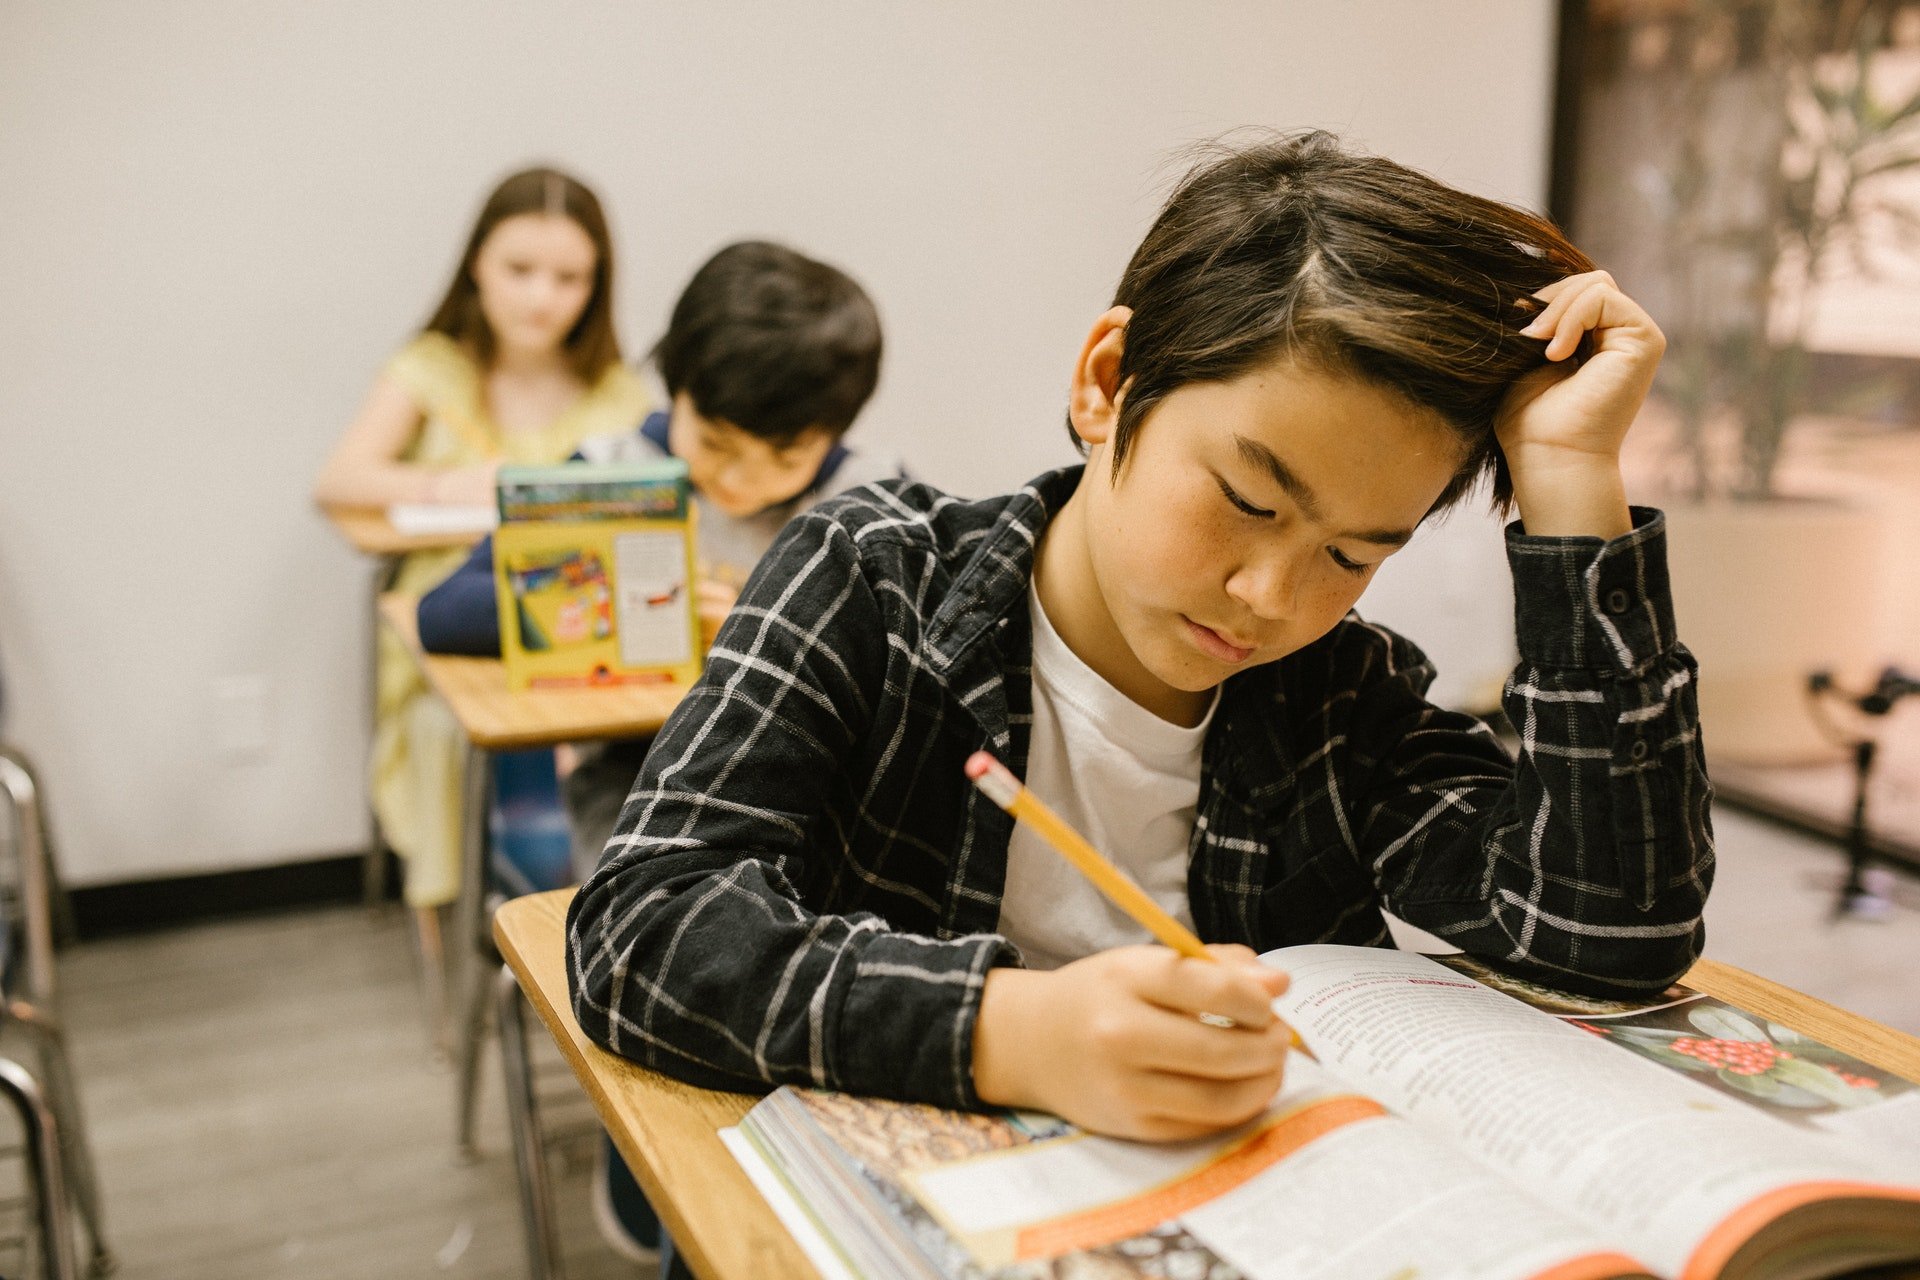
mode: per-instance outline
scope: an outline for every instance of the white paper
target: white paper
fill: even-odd
[[[397,533],[406,536],[429,536],[488,532],[498,526],[498,512],[494,506],[483,504],[466,505],[412,504],[392,504],[387,509],[387,519]]]
[[[689,578],[685,536],[676,531],[623,533],[614,538],[615,603],[621,662],[627,666],[676,665],[692,661],[692,592]]]

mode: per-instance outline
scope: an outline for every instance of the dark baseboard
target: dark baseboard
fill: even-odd
[[[1715,800],[1784,829],[1825,840],[1843,855],[1847,849],[1848,825],[1836,819],[1775,798],[1761,791],[1715,782]],[[1881,832],[1871,832],[1866,845],[1874,861],[1896,872],[1910,876],[1920,876],[1920,850],[1911,841]]]
[[[363,861],[359,853],[273,866],[73,888],[69,893],[77,935],[82,940],[141,933],[220,919],[358,902],[363,894]],[[383,897],[395,897],[399,881],[397,864],[389,852]]]

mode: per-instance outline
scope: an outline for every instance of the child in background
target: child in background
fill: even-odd
[[[698,515],[696,552],[706,568],[699,598],[703,625],[716,630],[734,602],[740,582],[794,515],[827,497],[901,471],[848,450],[842,440],[877,384],[883,339],[877,312],[863,289],[843,272],[777,244],[745,241],[722,249],[697,271],[682,293],[652,357],[670,398],[670,410],[651,415],[637,432],[585,439],[576,457],[601,462],[677,457],[687,462]],[[628,796],[650,738],[583,747],[563,784],[578,877],[590,874]],[[428,651],[496,655],[500,646],[490,538],[419,603],[420,641]],[[635,1181],[607,1142],[595,1178],[595,1211],[603,1234],[625,1256],[642,1260],[661,1238],[658,1223]]]
[[[774,243],[744,242],[725,247],[699,268],[680,296],[652,356],[670,400],[669,410],[650,415],[637,431],[582,440],[577,458],[600,463],[676,457],[686,461],[698,513],[696,553],[704,569],[698,600],[703,623],[711,635],[730,610],[740,585],[791,517],[823,499],[870,481],[901,476],[899,467],[849,451],[842,440],[877,383],[882,346],[878,313],[860,285],[840,270]],[[418,619],[421,644],[431,652],[498,655],[500,644],[490,539],[477,546],[460,569],[420,601]],[[584,750],[564,783],[580,877],[592,872],[651,740],[635,739]]]
[[[396,503],[492,504],[495,472],[501,463],[547,464],[565,459],[586,437],[630,429],[648,408],[644,386],[622,362],[612,317],[612,253],[606,222],[596,196],[578,181],[552,169],[532,169],[506,178],[486,200],[445,295],[423,331],[391,359],[315,482],[314,498],[325,505],[384,507]],[[465,738],[395,638],[382,631],[377,652],[377,702],[371,785],[373,803],[385,841],[406,861],[406,901],[422,910],[450,902],[458,892],[460,785]],[[409,593],[425,592],[459,563],[461,551],[414,552],[404,559],[391,586]]]
[[[1255,952],[1308,941],[1388,946],[1383,908],[1501,967],[1574,990],[1655,993],[1692,964],[1713,860],[1691,658],[1674,636],[1660,512],[1627,506],[1617,456],[1665,345],[1655,324],[1547,221],[1308,133],[1237,148],[1189,172],[1142,243],[1073,365],[1068,424],[1089,460],[1004,496],[970,502],[904,481],[873,486],[799,516],[761,564],[711,650],[704,676],[657,737],[600,867],[572,903],[568,955],[578,1021],[607,1048],[697,1085],[756,1090],[787,1082],[947,1105],[1035,1107],[1119,1136],[1169,1140],[1222,1129],[1257,1115],[1280,1086],[1288,1036],[1269,1008],[1286,977],[1255,964]],[[1433,670],[1412,643],[1349,612],[1382,559],[1486,480],[1497,504],[1519,508],[1508,535],[1521,659],[1504,702],[1522,737],[1517,761],[1479,721],[1426,701]],[[1159,946],[965,779],[966,759],[989,748],[1228,963],[1204,964]]]

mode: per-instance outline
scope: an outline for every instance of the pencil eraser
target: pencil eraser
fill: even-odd
[[[983,750],[974,752],[964,766],[966,775],[971,780],[977,782],[991,771],[996,762],[991,754]]]

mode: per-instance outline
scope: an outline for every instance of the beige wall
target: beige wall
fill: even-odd
[[[1163,192],[1177,147],[1233,125],[1325,125],[1475,190],[1531,202],[1543,193],[1553,6],[1545,0],[862,3],[574,3],[0,0],[0,628],[14,737],[43,762],[72,880],[82,883],[280,861],[350,849],[363,840],[367,570],[306,506],[308,482],[384,356],[424,317],[483,191],[504,171],[535,159],[561,162],[595,184],[611,207],[620,255],[619,316],[631,349],[649,341],[686,274],[716,245],[747,234],[777,237],[850,267],[879,298],[891,343],[882,385],[857,438],[907,457],[922,476],[968,494],[1002,489],[1071,457],[1059,425],[1067,365]],[[1382,592],[1435,626],[1411,631],[1496,670],[1505,652],[1462,586],[1486,566]],[[265,751],[237,759],[221,753],[216,691],[264,681],[268,738]]]

